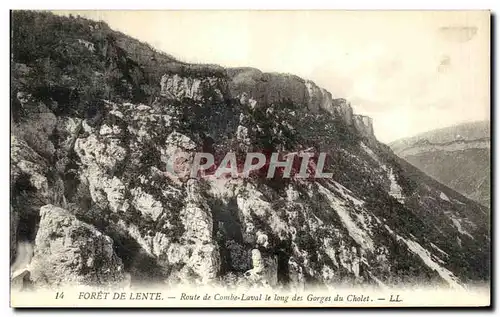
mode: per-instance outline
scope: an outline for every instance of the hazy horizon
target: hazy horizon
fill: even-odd
[[[150,44],[157,49],[186,62],[216,64],[226,67],[254,67],[266,72],[291,73],[312,81],[331,92],[335,98],[345,98],[351,102],[354,112],[372,117],[376,137],[381,141],[387,143],[424,132],[466,122],[490,120],[489,11],[388,11],[137,11],[54,11],[58,14],[71,14],[104,21],[113,29]]]

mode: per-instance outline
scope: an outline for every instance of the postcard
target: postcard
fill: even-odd
[[[10,274],[12,307],[318,307],[487,307],[491,305],[490,24],[490,11],[276,11],[270,10],[240,11],[41,11],[15,10],[11,12],[10,197]]]

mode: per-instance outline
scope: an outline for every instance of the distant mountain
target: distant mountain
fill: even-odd
[[[429,131],[410,138],[402,139],[389,144],[395,153],[437,180],[470,198],[479,202],[486,206],[490,206],[490,121],[480,121],[461,124],[445,128]]]

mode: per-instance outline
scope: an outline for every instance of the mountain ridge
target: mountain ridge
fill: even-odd
[[[480,202],[486,206],[490,206],[490,159],[491,146],[490,135],[490,121],[476,121],[456,125],[431,131],[409,138],[390,143],[391,148],[398,155],[441,182],[460,192],[470,198]]]
[[[445,143],[459,141],[467,141],[480,140],[486,138],[490,138],[490,121],[479,121],[465,122],[445,127],[431,130],[409,137],[400,139],[390,142],[387,144],[397,151],[403,146],[410,146],[421,141],[439,144],[440,143]]]

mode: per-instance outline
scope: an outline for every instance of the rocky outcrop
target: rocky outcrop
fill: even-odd
[[[11,206],[10,211],[10,259],[11,261],[16,258],[16,253],[17,243],[18,233],[19,215]]]
[[[371,117],[360,115],[354,115],[353,118],[354,125],[357,131],[362,135],[368,138],[374,138],[373,121]]]
[[[342,98],[333,98],[331,93],[323,88],[319,87],[312,81],[303,79],[297,76],[287,74],[265,73],[253,68],[235,68],[226,70],[230,79],[229,85],[232,96],[239,96],[241,104],[250,104],[253,108],[257,106],[263,107],[279,103],[290,103],[307,108],[311,113],[315,114],[322,110],[342,119],[348,127],[353,124],[353,111],[349,102]],[[359,122],[371,128],[371,120],[364,119]],[[369,128],[365,129],[364,128],[359,131],[365,132],[369,132]],[[374,137],[372,132],[367,134],[367,136]]]
[[[124,277],[123,266],[121,259],[114,252],[112,239],[108,236],[103,234],[92,226],[76,219],[76,217],[64,209],[50,205],[41,207],[39,227],[35,242],[35,252],[30,266],[31,276],[34,282],[40,285],[56,286],[81,284],[90,285],[110,285],[120,283]]]
[[[331,95],[311,82],[292,75],[263,73],[251,68],[232,69],[164,62],[155,64],[105,38],[106,43],[120,54],[122,62],[110,79],[102,79],[103,88],[116,94],[76,94],[68,84],[65,68],[53,73],[36,64],[27,65],[43,75],[30,85],[17,85],[22,94],[15,94],[11,157],[12,213],[19,215],[15,240],[35,243],[29,278],[37,284],[86,283],[112,283],[128,273],[132,284],[215,284],[229,280],[253,285],[307,287],[312,284],[329,286],[374,283],[381,285],[440,282],[455,286],[472,281],[489,280],[489,229],[486,209],[430,178],[394,155],[388,148],[376,141],[370,119],[353,115],[349,102]],[[266,178],[257,173],[248,178],[193,177],[173,174],[168,165],[174,155],[185,154],[173,167],[181,170],[189,166],[195,152],[209,152],[218,157],[232,151],[239,155],[251,151],[295,153],[306,149],[312,153],[325,152],[328,158],[323,169],[334,176],[324,179]],[[101,73],[108,60],[99,55],[101,41],[92,39],[97,51],[81,50],[87,63],[73,69],[91,69],[77,77],[93,83],[92,71]],[[152,72],[134,81],[130,71]],[[141,95],[140,87],[133,83],[152,89],[149,95]],[[114,89],[126,81],[133,90]],[[66,42],[58,39],[53,46],[63,49]],[[50,85],[41,88],[47,75],[52,75]],[[30,79],[21,71],[15,75],[26,82]],[[80,33],[77,38],[92,40]],[[51,60],[52,54],[38,60]],[[60,90],[52,91],[54,81]]]
[[[257,106],[262,107],[276,103],[280,103],[285,101],[292,102],[297,104],[306,105],[308,98],[307,89],[305,85],[305,81],[297,76],[285,74],[276,74],[264,73],[257,69],[251,68],[236,68],[227,70],[230,81],[229,84],[231,95],[237,97],[243,94],[251,100],[255,100]]]
[[[432,130],[410,137],[397,140],[390,143],[391,148],[397,153],[407,148],[416,147],[423,145],[443,145],[455,143],[464,143],[488,140],[491,134],[490,125],[491,125],[489,121],[479,121],[475,122],[467,122],[443,128]]]
[[[353,110],[350,103],[342,98],[333,98],[331,93],[323,88],[319,87],[312,81],[303,79],[295,75],[274,73],[264,73],[257,69],[251,68],[233,68],[227,70],[227,77],[214,76],[210,74],[204,75],[197,73],[184,75],[174,74],[164,74],[161,80],[161,95],[169,99],[181,100],[185,97],[196,102],[209,103],[220,103],[229,98],[237,99],[243,105],[247,105],[253,109],[257,107],[264,108],[274,105],[285,104],[303,107],[313,114],[317,114],[321,111],[325,111],[331,115],[341,119],[348,126],[354,126],[355,130],[363,136],[371,139],[375,138],[373,130],[372,119],[366,116],[358,115],[353,115]]]
[[[213,76],[187,77],[181,76],[178,74],[164,74],[161,79],[161,95],[167,98],[179,100],[183,98],[189,98],[195,101],[200,102],[216,103],[223,102],[227,96],[227,85],[225,79]]]
[[[261,253],[258,249],[253,249],[251,254],[252,264],[253,268],[245,272],[245,276],[248,281],[253,285],[268,287],[273,287],[277,286],[277,260],[275,256],[271,256],[263,257]]]
[[[393,151],[398,155],[442,183],[454,189],[468,197],[490,207],[491,203],[490,197],[491,193],[490,181],[491,177],[491,157],[490,122],[484,121],[482,122],[472,122],[430,131],[408,138],[398,140],[390,144]]]
[[[482,139],[480,140],[471,140],[467,141],[463,140],[459,140],[445,143],[440,143],[420,142],[418,144],[414,144],[405,148],[399,149],[395,153],[402,157],[416,156],[427,153],[434,152],[455,152],[476,149],[483,149],[489,152],[490,151],[491,143],[489,139]]]

